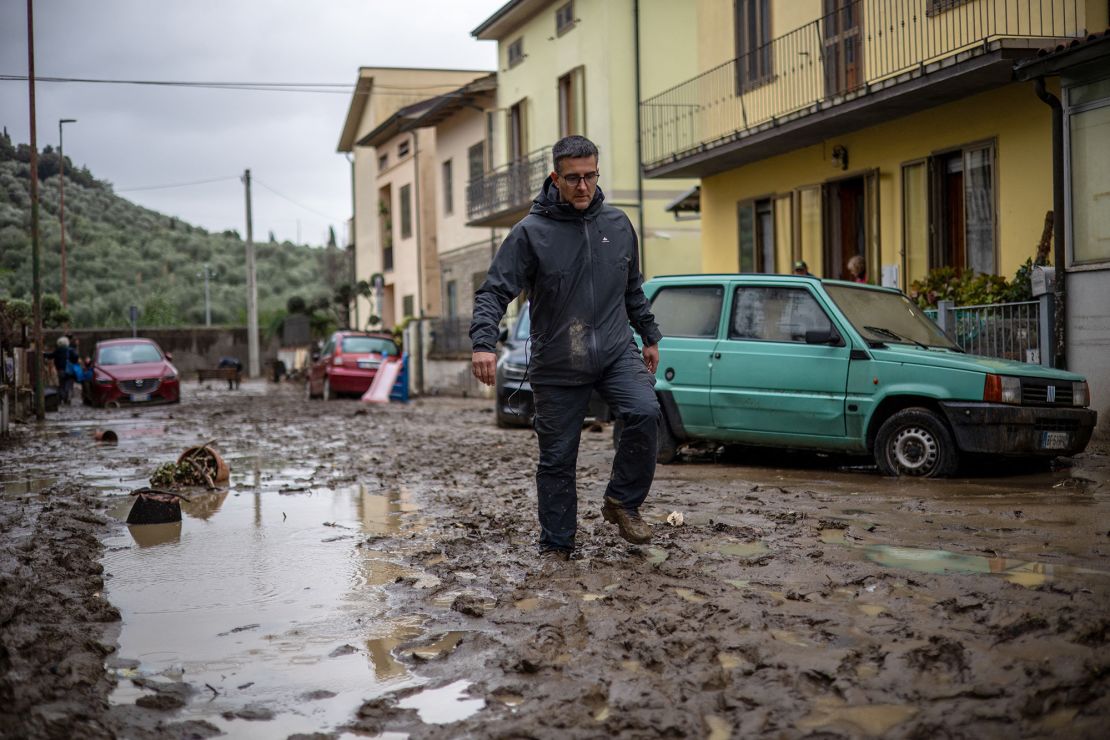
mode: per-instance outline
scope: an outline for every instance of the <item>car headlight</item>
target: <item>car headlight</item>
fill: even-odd
[[[1086,381],[1077,381],[1072,384],[1073,398],[1073,405],[1079,407],[1087,407],[1090,403],[1090,397],[1089,386]]]
[[[505,378],[511,380],[521,380],[527,375],[527,365],[506,361],[502,363],[502,371]]]
[[[1017,404],[1021,404],[1021,386],[1020,379],[1016,377],[987,374],[984,386],[983,400],[987,402]]]

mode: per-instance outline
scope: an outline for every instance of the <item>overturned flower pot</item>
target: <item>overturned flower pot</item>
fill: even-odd
[[[178,466],[186,465],[193,467],[211,488],[228,482],[230,475],[229,467],[217,450],[213,446],[213,442],[209,442],[203,445],[187,448],[178,459]]]
[[[127,524],[161,524],[181,521],[181,500],[188,500],[184,496],[168,491],[149,488],[143,488],[130,492],[135,498],[126,520]]]

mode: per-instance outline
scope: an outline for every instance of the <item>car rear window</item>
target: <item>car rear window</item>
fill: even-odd
[[[384,355],[395,355],[397,352],[397,346],[391,341],[383,338],[359,336],[347,336],[342,339],[342,351],[346,353],[376,353]]]
[[[101,348],[98,357],[98,365],[122,365],[161,361],[163,359],[159,350],[153,344],[138,343],[132,344],[110,346]]]
[[[717,335],[724,291],[721,285],[683,286],[664,287],[655,293],[652,302],[652,311],[664,337],[712,338]]]

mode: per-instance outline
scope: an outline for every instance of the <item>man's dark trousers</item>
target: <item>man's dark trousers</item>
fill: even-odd
[[[631,347],[605,369],[594,384],[568,386],[532,384],[535,402],[535,425],[540,451],[536,477],[541,530],[540,549],[573,550],[577,516],[576,466],[582,426],[592,392],[595,387],[624,425],[605,495],[627,509],[638,509],[646,497],[653,480],[656,460],[659,407],[654,391],[654,381],[639,353]]]

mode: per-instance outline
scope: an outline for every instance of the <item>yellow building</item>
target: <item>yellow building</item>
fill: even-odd
[[[357,300],[355,311],[359,328],[365,328],[369,317],[378,314],[382,327],[392,327],[408,316],[437,315],[441,307],[439,260],[436,238],[436,195],[439,163],[434,128],[414,128],[411,124],[433,105],[435,99],[489,74],[483,71],[364,67],[359,70],[359,76],[337,148],[348,155],[352,163],[353,236],[355,248],[355,280],[369,280],[376,275],[382,276],[373,306],[365,297]]]
[[[644,95],[642,155],[645,174],[653,181],[699,177],[703,271],[790,272],[795,260],[804,260],[814,275],[846,279],[849,258],[864,256],[868,281],[904,288],[936,267],[947,266],[1009,276],[1035,251],[1053,205],[1050,107],[1039,99],[1032,83],[1013,82],[1013,64],[1061,40],[1107,25],[1107,3],[1100,0],[693,0],[688,7],[696,11],[699,73],[658,95]]]
[[[553,170],[550,148],[560,137],[580,133],[596,143],[600,151],[601,187],[609,203],[625,210],[642,241],[643,268],[646,275],[701,271],[700,228],[696,220],[677,220],[665,207],[695,185],[695,181],[644,181],[638,156],[638,101],[692,76],[696,70],[696,25],[691,3],[668,0],[510,0],[472,32],[477,39],[498,41],[497,107],[487,113],[486,171],[467,185],[467,211],[471,226],[509,227],[525,215],[545,178]]]

